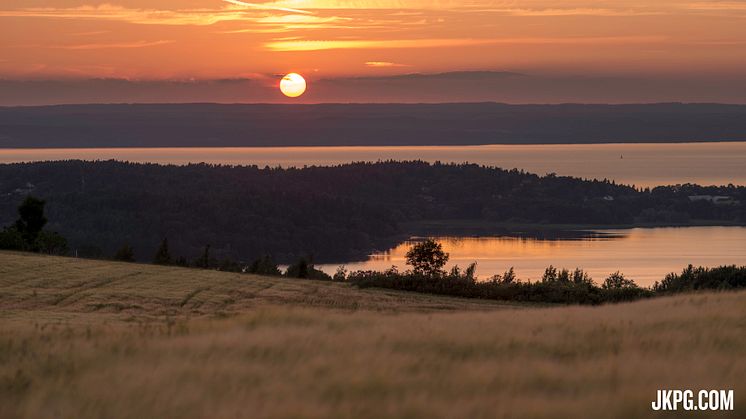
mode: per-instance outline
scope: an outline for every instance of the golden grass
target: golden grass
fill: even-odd
[[[344,417],[554,418],[585,417],[607,418],[666,417],[649,409],[657,388],[734,389],[737,418],[745,404],[746,293],[700,294],[600,307],[519,308],[494,303],[352,288],[346,285],[259,277],[204,271],[5,253],[0,253],[0,417],[247,417],[251,418]]]

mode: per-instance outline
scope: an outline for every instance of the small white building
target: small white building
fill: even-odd
[[[688,197],[691,202],[703,201],[707,201],[717,205],[725,205],[734,204],[735,202],[732,197],[728,196],[699,195],[694,195]]]

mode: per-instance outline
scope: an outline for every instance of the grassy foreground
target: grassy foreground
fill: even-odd
[[[715,417],[739,417],[746,405],[746,358],[746,293],[697,294],[597,307],[531,307],[377,290],[359,290],[348,285],[174,268],[0,252],[0,417],[278,417],[407,417],[546,418],[591,417],[600,418],[667,417],[649,410],[657,389],[734,389],[735,412],[711,414]],[[702,417],[705,412],[672,414]]]

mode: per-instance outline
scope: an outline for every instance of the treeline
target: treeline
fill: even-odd
[[[0,250],[7,250],[31,252],[62,256],[69,256],[69,251],[66,239],[59,233],[43,229],[48,222],[44,210],[46,201],[28,195],[18,208],[18,219],[10,225],[3,227],[0,231]],[[218,270],[222,271],[248,273],[269,276],[284,276],[307,279],[332,280],[331,276],[315,268],[311,259],[302,256],[296,263],[289,266],[284,273],[269,255],[265,255],[248,264],[243,264],[229,258],[217,259],[210,254],[210,245],[206,245],[202,254],[198,257],[191,261],[182,256],[175,258],[170,254],[168,238],[164,238],[154,255],[152,260],[153,264]],[[135,262],[134,249],[128,244],[124,244],[110,259],[123,262]]]
[[[592,224],[610,226],[659,223],[682,224],[703,220],[712,223],[746,223],[746,187],[736,186],[705,187],[694,185],[680,185],[641,190],[604,180],[587,180],[551,175],[539,176],[521,171],[482,167],[471,164],[430,164],[418,161],[406,162],[353,163],[334,167],[282,168],[196,164],[183,166],[169,166],[108,161],[63,161],[0,165],[0,225],[13,223],[18,205],[29,194],[45,198],[50,222],[48,228],[65,236],[71,251],[82,257],[109,258],[128,243],[131,247],[131,256],[137,261],[150,262],[164,236],[169,238],[172,253],[193,260],[201,256],[209,243],[211,257],[249,262],[271,253],[280,263],[293,263],[302,255],[311,255],[320,263],[333,263],[364,258],[374,250],[389,248],[410,234],[407,225],[428,220],[474,220],[491,223]],[[693,195],[729,196],[729,202],[719,204],[706,200],[691,201]]]
[[[447,272],[442,269],[448,259],[448,254],[443,252],[439,243],[429,240],[414,246],[407,254],[407,262],[413,269],[400,273],[395,267],[383,272],[373,271],[358,271],[347,274],[341,270],[333,279],[342,280],[363,288],[383,288],[469,298],[477,298],[519,302],[567,304],[597,304],[630,301],[696,290],[733,290],[746,288],[746,266],[723,266],[715,268],[695,268],[690,265],[679,274],[671,273],[661,282],[649,289],[638,286],[634,280],[626,278],[621,272],[614,272],[599,285],[582,268],[571,271],[550,266],[546,270],[541,280],[534,282],[518,280],[512,268],[503,274],[494,276],[486,281],[477,281],[475,275],[476,264],[472,264],[463,271],[457,266]]]
[[[599,304],[613,302],[635,301],[639,299],[688,292],[709,290],[726,291],[746,288],[746,266],[723,266],[714,268],[694,267],[690,265],[679,274],[671,273],[661,282],[655,284],[651,289],[640,287],[620,273],[615,273],[606,278],[601,285],[596,284],[581,268],[573,271],[562,270],[558,277],[544,275],[542,279],[536,282],[520,281],[509,273],[504,277],[500,275],[481,282],[462,273],[449,272],[438,276],[419,275],[411,271],[399,272],[393,269],[382,272],[370,271],[361,271],[349,273],[344,279],[350,283],[363,288],[382,288],[468,298],[476,298],[523,302],[570,304]],[[557,270],[550,266],[547,271]],[[343,277],[335,276],[339,281]]]
[[[0,250],[8,250],[40,253],[63,256],[69,256],[69,251],[66,239],[59,233],[43,229],[48,222],[45,213],[45,201],[28,195],[18,208],[18,218],[13,224],[3,227],[0,231]],[[152,259],[153,264],[187,267],[256,274],[268,276],[279,276],[283,274],[270,255],[265,255],[249,264],[242,264],[230,258],[217,259],[210,254],[210,245],[206,245],[202,254],[197,258],[191,261],[182,256],[175,258],[170,254],[168,238],[164,238]],[[302,256],[296,263],[289,266],[283,275],[298,278],[332,280],[330,276],[314,267],[312,260]],[[112,260],[124,262],[135,262],[134,249],[129,244],[125,244],[113,254]]]
[[[652,288],[656,293],[667,294],[700,290],[729,290],[733,289],[746,288],[746,266],[723,266],[715,268],[695,267],[690,265],[679,274],[670,273],[660,282],[656,282]]]
[[[158,265],[186,267],[253,274],[268,276],[284,276],[305,279],[332,280],[332,277],[320,270],[316,269],[311,258],[301,256],[295,263],[288,266],[284,274],[271,255],[264,255],[247,264],[238,262],[228,257],[218,259],[210,254],[210,245],[205,246],[203,253],[197,258],[190,260],[182,256],[173,258],[169,249],[168,239],[163,239],[153,258],[152,263]],[[124,262],[135,262],[132,246],[126,245],[117,251],[113,259]]]

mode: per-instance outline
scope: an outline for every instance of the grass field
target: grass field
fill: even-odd
[[[344,284],[270,278],[206,271],[0,252],[0,417],[199,417],[296,418],[300,417],[411,418],[564,418],[703,417],[705,412],[660,414],[649,409],[657,389],[734,389],[735,412],[711,414],[715,417],[743,417],[746,400],[746,293],[697,294],[600,307],[533,307],[375,290],[359,290]]]

